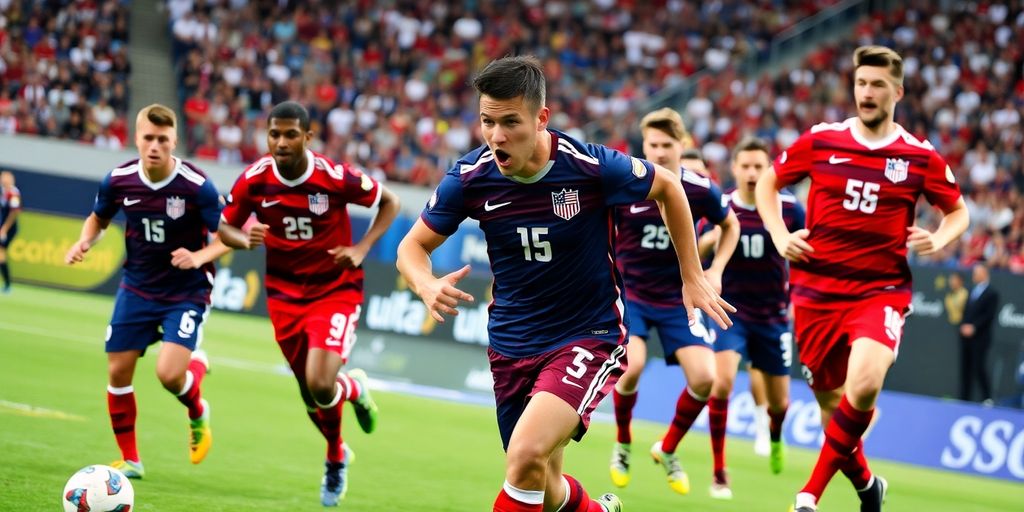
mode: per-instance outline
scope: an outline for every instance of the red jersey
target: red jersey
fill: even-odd
[[[349,202],[370,208],[376,205],[381,195],[380,184],[349,164],[335,164],[325,157],[307,150],[308,167],[303,175],[294,180],[287,180],[279,172],[272,156],[267,155],[249,166],[233,186],[228,205],[223,212],[223,221],[240,229],[254,212],[259,221],[270,226],[266,235],[266,285],[268,298],[294,302],[309,302],[329,294],[359,304],[363,299],[363,268],[346,270],[336,265],[327,251],[338,246],[352,246],[351,223],[346,209]]]
[[[820,123],[805,133],[775,160],[774,165],[779,189],[807,177],[811,180],[807,209],[808,242],[815,250],[807,263],[791,262],[792,301],[799,305],[826,306],[882,293],[911,293],[911,273],[906,257],[907,227],[913,225],[916,201],[923,194],[928,202],[945,211],[952,209],[960,198],[960,191],[946,162],[927,141],[920,141],[899,126],[891,135],[880,141],[866,141],[855,129],[856,117],[840,123]]]

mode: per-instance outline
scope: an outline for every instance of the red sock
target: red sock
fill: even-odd
[[[598,503],[590,499],[582,485],[573,477],[567,474],[563,474],[563,479],[568,485],[568,495],[565,503],[559,512],[605,512],[605,509]]]
[[[713,456],[714,465],[713,470],[717,473],[725,470],[725,439],[729,399],[720,399],[712,397],[708,402],[709,414],[709,426]]]
[[[186,381],[184,389],[177,396],[178,400],[188,408],[188,414],[190,419],[198,419],[204,412],[201,400],[201,390],[200,385],[206,373],[206,367],[198,360],[192,359],[189,364],[186,374]]]
[[[769,408],[768,412],[770,420],[770,439],[773,441],[777,441],[781,440],[784,421],[788,410],[788,404],[779,411],[775,411]]]
[[[342,447],[341,426],[341,410],[342,402],[339,402],[331,407],[318,409],[317,413],[319,426],[322,434],[327,442],[327,452],[326,459],[330,462],[339,462],[343,461],[344,455]]]
[[[804,487],[801,492],[808,493],[819,499],[828,483],[840,467],[850,458],[860,441],[870,422],[874,409],[867,411],[858,411],[850,404],[844,394],[825,431],[825,442],[822,448],[810,479]]]
[[[679,443],[706,404],[706,399],[700,401],[692,395],[690,388],[686,387],[682,392],[677,402],[676,411],[671,424],[662,441],[662,451],[666,453],[674,453]]]
[[[135,426],[137,411],[135,398],[132,386],[117,388],[108,386],[107,399],[112,428],[123,459],[135,462],[140,462],[136,441]]]
[[[543,491],[525,491],[517,489],[506,482],[495,500],[493,507],[493,512],[543,512]]]
[[[362,391],[358,383],[343,373],[339,373],[337,380],[338,383],[341,388],[341,401],[356,401],[360,396]]]
[[[867,487],[870,482],[872,475],[867,462],[863,449],[863,440],[859,440],[855,452],[841,465],[840,469],[851,482],[856,490],[860,491]]]
[[[631,444],[631,428],[632,412],[638,397],[638,391],[632,394],[624,395],[620,394],[618,390],[613,388],[613,398],[616,426],[617,424],[617,442],[625,444]]]

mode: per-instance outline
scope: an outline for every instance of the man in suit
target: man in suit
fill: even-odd
[[[970,401],[975,380],[980,384],[983,400],[990,401],[992,397],[986,366],[986,356],[992,341],[992,329],[999,303],[999,297],[997,291],[991,288],[988,268],[982,263],[977,263],[972,270],[972,280],[974,285],[968,297],[960,327],[960,345],[961,349],[960,368],[960,400]]]

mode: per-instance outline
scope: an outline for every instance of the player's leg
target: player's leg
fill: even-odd
[[[610,474],[613,484],[619,487],[624,487],[630,482],[631,446],[631,425],[633,410],[637,401],[639,379],[645,366],[647,355],[645,338],[631,335],[627,350],[627,356],[629,363],[626,370],[613,388],[613,402],[617,433],[616,443],[613,447],[609,469]]]
[[[776,324],[758,324],[754,329],[748,348],[752,365],[762,377],[765,388],[769,421],[769,467],[773,473],[778,474],[783,470],[785,453],[782,433],[789,402],[789,374],[792,361],[792,335],[785,323]]]
[[[209,403],[202,397],[201,386],[208,369],[208,361],[203,353],[192,357],[202,338],[203,324],[208,315],[209,306],[189,303],[180,303],[167,306],[152,306],[162,311],[163,337],[164,342],[157,361],[156,372],[158,378],[166,390],[175,395],[179,401],[186,407],[190,424],[189,431],[190,461],[195,465],[204,460],[212,444],[212,432],[210,422],[211,412]]]
[[[768,407],[765,377],[763,372],[748,363],[747,365],[748,377],[750,382],[749,387],[755,406],[755,434],[754,451],[756,455],[762,456],[766,457],[770,455],[770,418],[768,412]]]
[[[2,277],[3,282],[2,293],[9,293],[11,288],[11,280],[7,256],[7,247],[10,240],[6,239],[0,246],[0,277]]]
[[[713,458],[713,482],[710,488],[710,495],[717,499],[732,499],[732,494],[726,469],[725,450],[726,427],[728,418],[729,398],[734,387],[735,376],[746,349],[748,333],[744,322],[737,320],[729,330],[717,330],[717,339],[713,346],[715,361],[715,376],[711,391],[711,397],[708,402],[709,418],[709,427]]]
[[[548,481],[546,489],[555,489],[560,485],[564,490],[564,497],[561,502],[551,502],[546,498],[550,493],[545,494],[545,509],[561,512],[622,512],[622,503],[618,497],[612,494],[606,494],[592,500],[580,482],[571,475],[563,473],[563,464],[564,448],[568,441],[556,450],[549,459],[546,472]]]

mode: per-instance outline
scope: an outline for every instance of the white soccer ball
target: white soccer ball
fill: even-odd
[[[130,512],[134,503],[134,491],[132,485],[127,477],[117,469],[104,465],[92,465],[81,469],[70,478],[64,488],[61,498],[64,510],[68,512]]]

